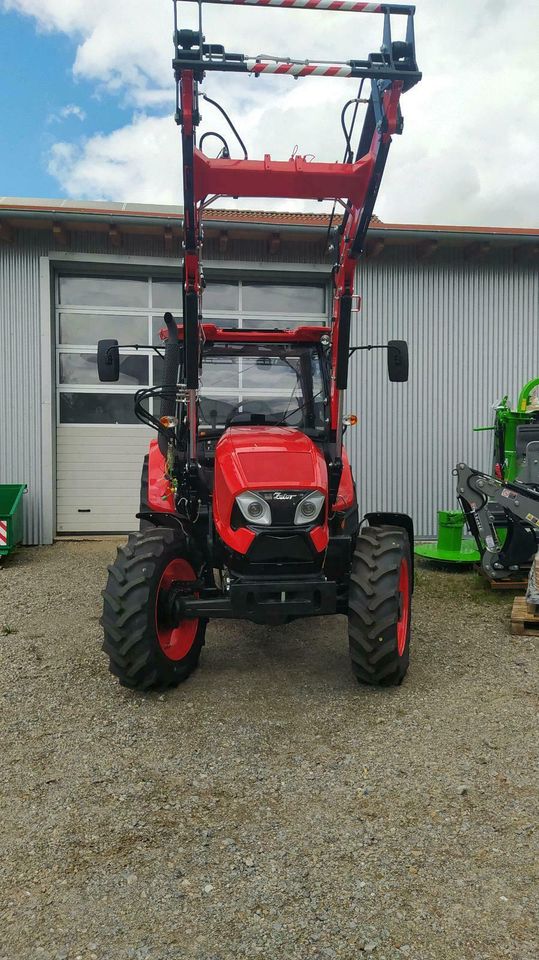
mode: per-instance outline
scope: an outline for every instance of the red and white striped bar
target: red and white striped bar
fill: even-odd
[[[7,545],[7,521],[0,521],[0,544]]]
[[[236,5],[278,8],[288,9],[292,8],[329,11],[336,12],[357,12],[385,14],[383,13],[410,15],[415,11],[415,7],[411,5],[407,6],[389,3],[362,2],[362,0],[203,0],[203,3],[210,3],[222,5]],[[198,0],[191,0],[191,2],[198,2]]]
[[[332,64],[334,65],[311,63],[307,64],[301,63],[292,63],[267,61],[252,59],[247,59],[245,62],[248,72],[255,74],[272,74],[287,75],[295,77],[320,76],[333,77],[349,77],[353,74],[353,70],[351,66],[347,64]]]

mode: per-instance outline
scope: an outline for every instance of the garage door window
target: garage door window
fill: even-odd
[[[209,282],[204,292],[204,308],[206,313],[211,310],[239,312],[239,286],[238,282],[231,283]],[[152,283],[152,307],[179,312],[181,308],[182,296],[181,284],[176,281],[163,281],[154,279]]]
[[[285,285],[254,283],[242,283],[242,302],[243,310],[254,314],[259,313],[271,313],[275,315],[289,314],[290,316],[301,315],[323,315],[325,308],[325,288],[321,286],[312,286],[292,284]]]
[[[147,308],[149,304],[149,287],[147,279],[125,279],[113,277],[94,277],[64,276],[59,278],[59,303],[63,305],[100,306],[107,307],[116,306],[124,308]]]
[[[98,378],[97,369],[97,353],[59,353],[59,376],[60,384],[98,385],[103,388]],[[148,383],[148,370],[149,358],[145,356],[122,355],[120,359],[120,376],[118,381],[120,385],[131,385],[142,386]]]
[[[61,344],[72,345],[96,345],[99,339],[110,338],[116,338],[120,343],[135,342],[147,343],[147,316],[86,313],[68,313],[60,312],[59,317],[59,338]]]
[[[60,397],[60,419],[63,424],[138,424],[134,412],[133,394],[105,393],[61,392]]]
[[[119,424],[140,426],[133,413],[135,391],[141,387],[162,383],[163,363],[150,349],[151,344],[159,345],[164,311],[171,310],[179,318],[181,311],[181,285],[177,279],[148,277],[82,276],[65,275],[58,277],[56,290],[58,415],[59,422],[65,424]],[[243,282],[239,280],[209,281],[204,293],[205,320],[225,328],[258,328],[293,327],[306,324],[323,324],[327,322],[326,286],[288,283]],[[98,381],[96,363],[96,343],[101,338],[116,338],[120,344],[138,343],[142,349],[126,348],[121,351],[119,383],[104,385]],[[202,390],[209,388],[228,398],[237,393],[243,371],[241,364],[227,369],[222,365],[207,371]]]

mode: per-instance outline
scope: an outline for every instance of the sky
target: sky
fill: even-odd
[[[152,203],[181,203],[179,131],[173,121],[174,85],[171,68],[172,2],[163,0],[0,0],[0,195],[86,199]],[[404,134],[394,138],[376,210],[384,222],[529,227],[539,226],[539,111],[538,82],[539,0],[416,0],[416,46],[423,81],[403,96]],[[342,104],[357,91],[356,81],[315,78],[301,79],[212,74],[201,89],[220,101],[231,115],[254,159],[270,152],[274,159],[288,159],[293,151],[325,161],[342,160],[344,144],[339,118]],[[204,12],[205,39],[236,52],[340,60],[361,59],[381,44],[382,18],[375,15],[205,5]],[[320,204],[289,200],[273,201],[219,201],[218,206],[325,211]],[[239,155],[216,109],[204,103],[200,133],[210,128],[226,134],[234,155]],[[180,6],[181,26],[196,26],[197,5],[183,2]]]

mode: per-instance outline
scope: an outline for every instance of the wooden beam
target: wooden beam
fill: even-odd
[[[167,253],[172,253],[173,249],[173,241],[174,239],[172,227],[165,227],[163,231],[163,239],[165,251]]]
[[[367,244],[367,259],[377,259],[381,256],[385,249],[385,240],[382,238],[377,238]]]
[[[219,251],[221,254],[225,254],[228,248],[229,240],[229,236],[228,231],[222,230],[219,234],[218,244],[219,246]]]
[[[268,251],[270,255],[276,255],[279,253],[281,245],[281,236],[279,232],[275,232],[270,236],[268,247]]]
[[[112,246],[116,248],[120,248],[122,244],[122,235],[120,230],[117,225],[118,224],[110,223],[108,231],[108,235],[109,241]]]
[[[418,261],[429,261],[437,250],[439,245],[437,239],[426,239],[426,240],[419,242],[416,247],[416,257]]]
[[[516,244],[512,249],[514,263],[521,264],[527,264],[536,259],[539,254],[539,244],[533,243],[535,244]]]
[[[4,220],[0,220],[0,240],[10,243],[12,243],[14,239],[14,231],[10,224]]]
[[[52,225],[52,231],[54,242],[57,247],[69,247],[69,235],[63,223],[56,221]]]
[[[491,248],[490,243],[485,241],[475,241],[464,247],[464,258],[468,260],[475,260],[480,261],[485,259]]]

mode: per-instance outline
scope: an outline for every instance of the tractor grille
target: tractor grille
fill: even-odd
[[[307,532],[293,532],[289,530],[281,532],[273,530],[258,533],[244,558],[236,554],[229,561],[230,569],[240,574],[273,576],[311,574],[319,572],[322,567],[324,553],[318,554]]]

